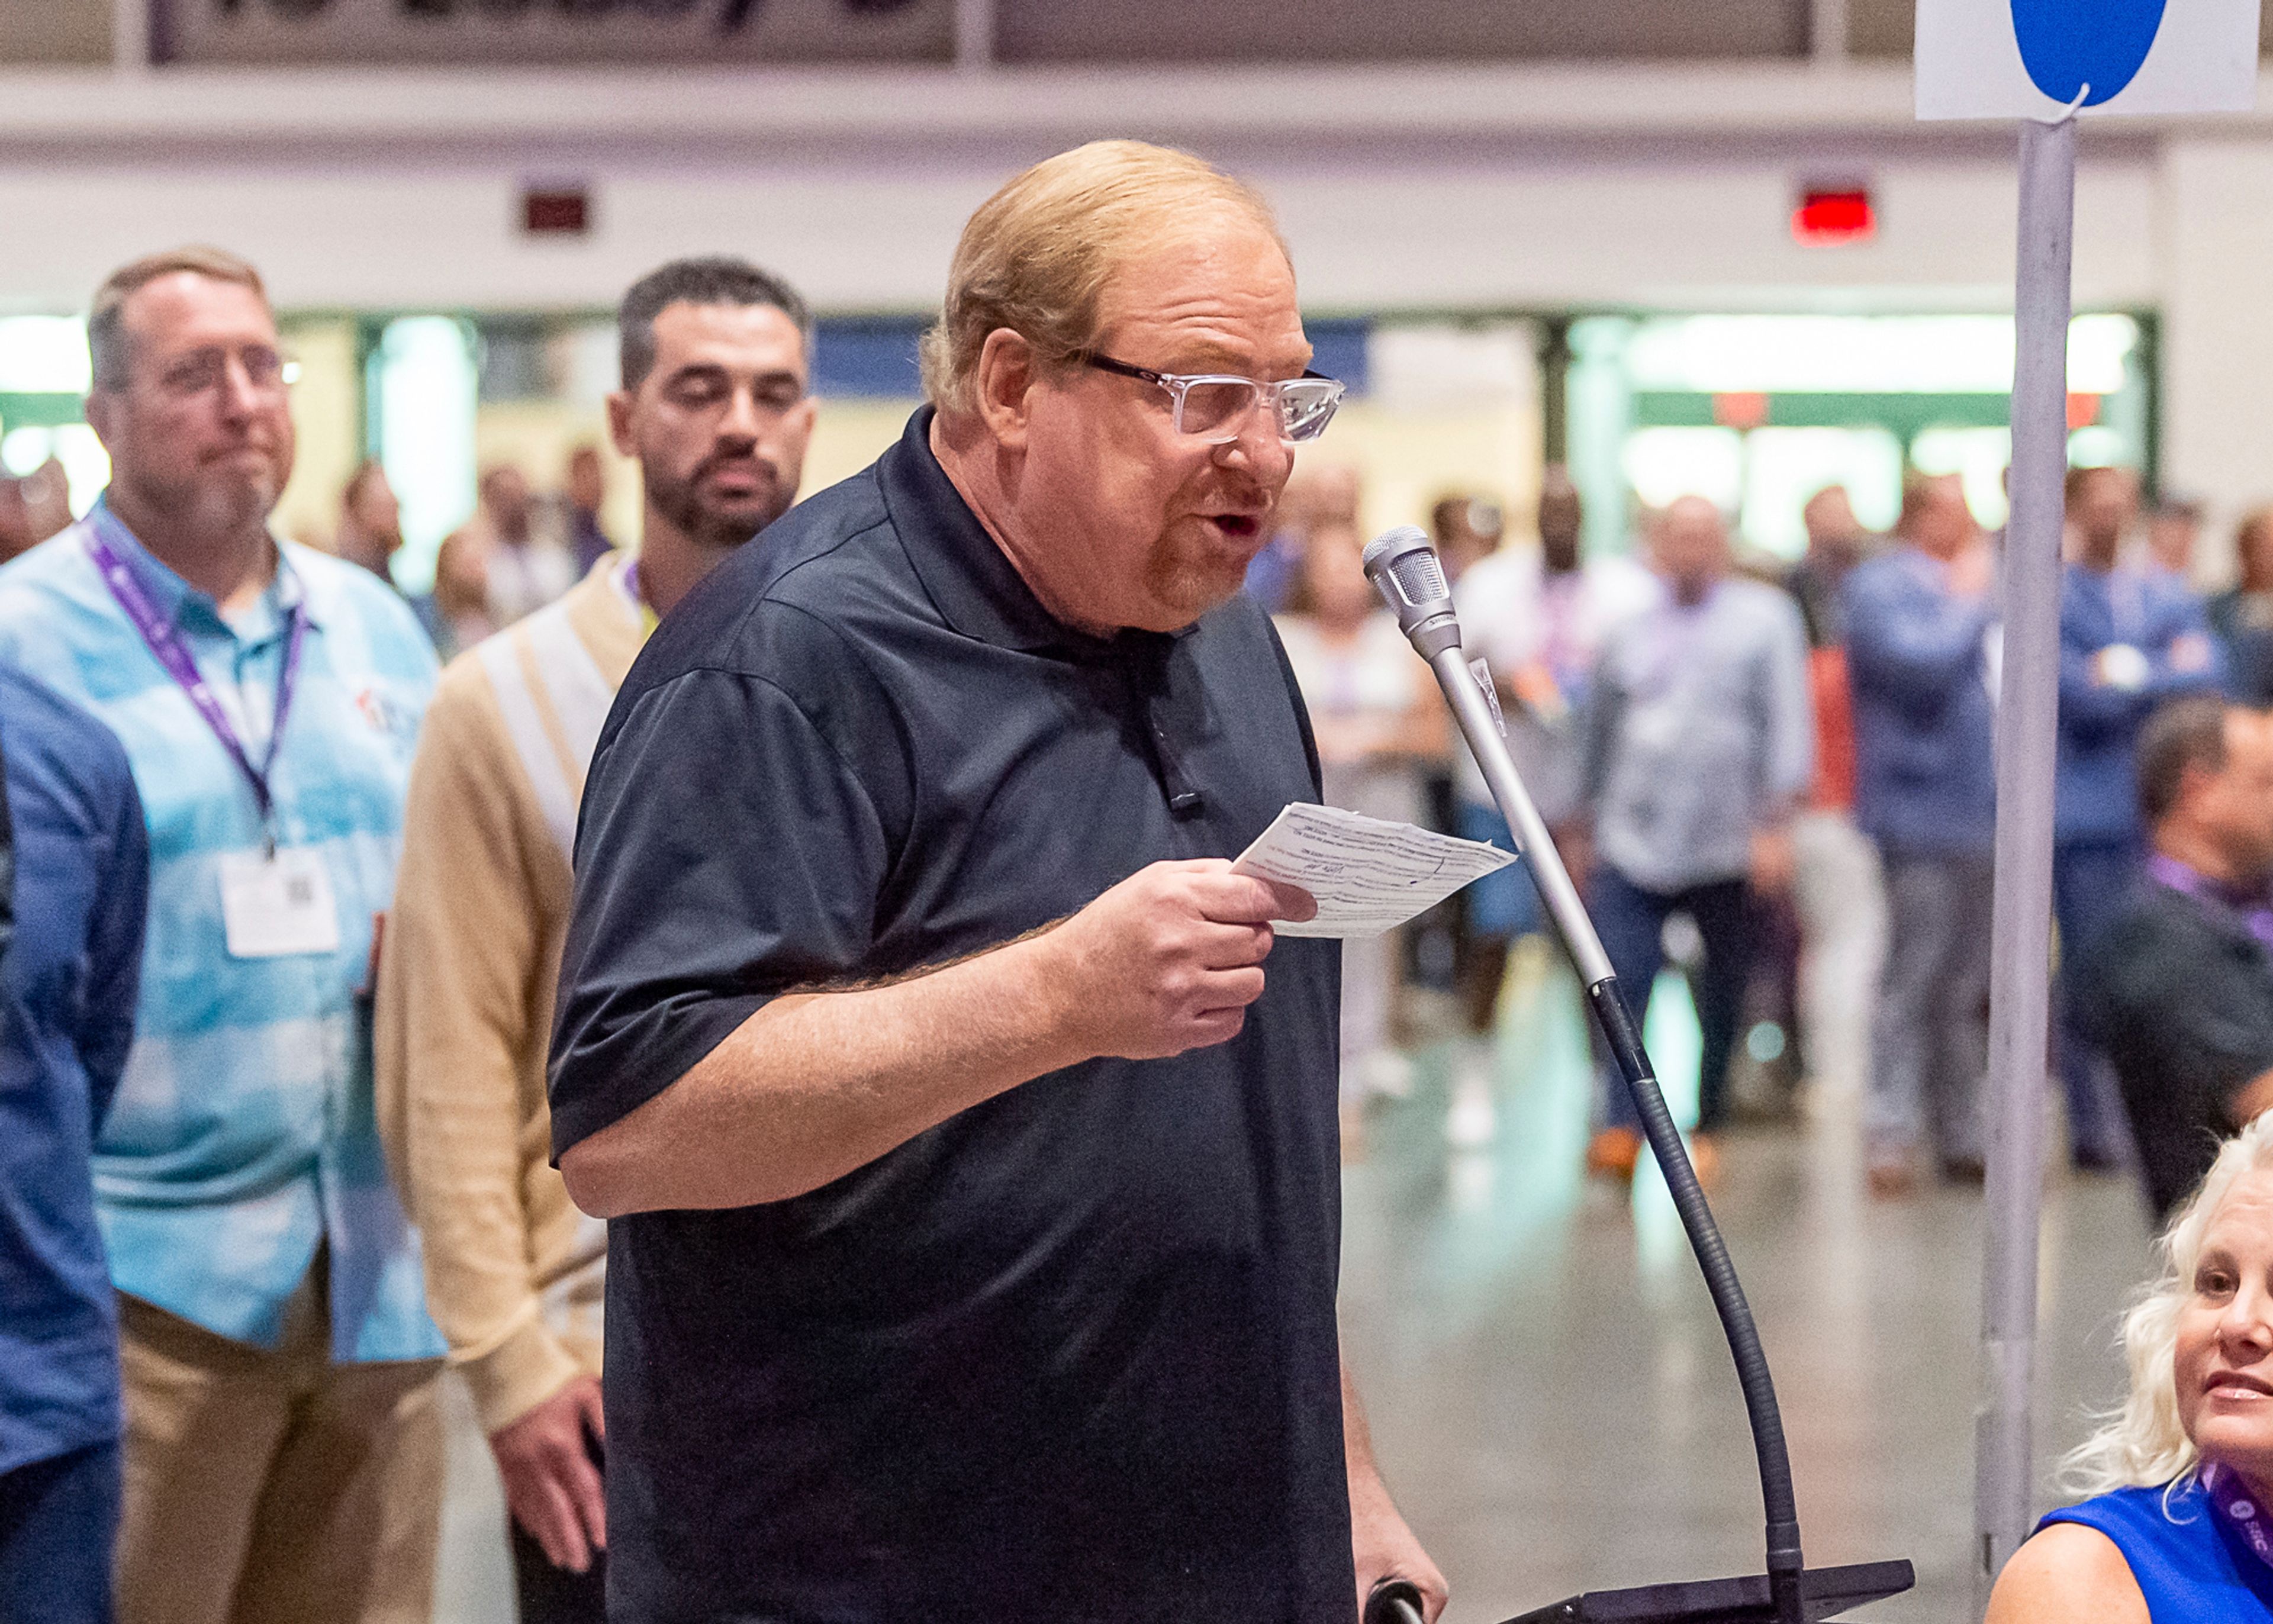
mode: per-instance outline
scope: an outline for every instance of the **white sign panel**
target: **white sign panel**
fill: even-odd
[[[2258,78],[2259,0],[1917,0],[1915,55],[1917,112],[1920,119],[2044,118],[2080,101],[2083,113],[2153,115],[2242,111],[2252,108]]]

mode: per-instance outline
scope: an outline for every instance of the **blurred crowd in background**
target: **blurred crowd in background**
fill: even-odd
[[[1497,492],[1448,490],[1422,515],[1455,586],[1467,648],[1490,666],[1519,765],[1629,987],[1647,999],[1667,963],[1684,972],[1700,1040],[1692,1147],[1710,1178],[1716,1133],[1732,1119],[1791,1119],[1815,1089],[1862,1100],[1872,1192],[1899,1197],[1929,1175],[1968,1184],[1982,1179],[1999,532],[1977,524],[1957,475],[1911,475],[1892,532],[1867,529],[1842,484],[1825,485],[1804,503],[1805,552],[1795,564],[1749,545],[1713,503],[1692,496],[1639,513],[1630,550],[1587,557],[1579,493],[1551,466],[1528,525],[1512,525]],[[2215,692],[2252,709],[2273,705],[2273,506],[2247,513],[2234,530],[2235,579],[2205,595],[2195,586],[2202,507],[2180,497],[2144,503],[2135,472],[2109,466],[2070,474],[2057,897],[2063,956],[2073,965],[2119,915],[2151,851],[2134,761],[2136,737],[2163,700]],[[1273,614],[1311,710],[1332,805],[1511,847],[1512,841],[1429,678],[1363,576],[1361,476],[1326,449],[1297,468],[1248,587]],[[1527,876],[1513,868],[1488,878],[1402,933],[1348,944],[1342,1036],[1347,1127],[1361,1135],[1367,1103],[1407,1094],[1414,1045],[1456,1027],[1462,1046],[1447,1134],[1454,1145],[1485,1145],[1497,1131],[1490,1044],[1509,969],[1548,927]],[[475,516],[441,543],[431,589],[409,600],[444,662],[560,596],[616,545],[604,525],[607,479],[596,445],[577,445],[559,469],[484,468]],[[2116,1070],[2064,1005],[2053,1056],[2074,1164],[2117,1174],[2140,1163]],[[398,504],[379,462],[365,461],[341,492],[336,529],[309,539],[386,580],[402,540]],[[0,480],[0,560],[66,527],[72,518],[61,466]],[[1623,1093],[1602,1070],[1589,1171],[1631,1179],[1642,1143]]]
[[[1892,533],[1870,532],[1836,483],[1805,502],[1806,552],[1793,564],[1747,547],[1713,504],[1687,497],[1641,515],[1632,552],[1584,557],[1579,494],[1554,468],[1520,542],[1490,494],[1449,492],[1425,516],[1452,580],[1468,652],[1488,661],[1526,780],[1585,894],[1624,985],[1646,1001],[1668,962],[1684,970],[1699,1030],[1693,1151],[1709,1179],[1731,1115],[1788,1119],[1813,1094],[1859,1101],[1872,1193],[1898,1199],[1928,1179],[1980,1183],[1994,833],[1999,534],[1977,524],[1956,475],[1911,475]],[[2239,579],[2205,597],[2193,587],[2202,509],[2180,498],[2144,505],[2134,472],[2082,467],[2069,476],[2056,876],[2066,995],[2052,1055],[2074,1166],[2101,1174],[2143,1167],[2158,1209],[2189,1187],[2270,1052],[2223,1057],[2175,1103],[2162,1059],[2186,1026],[2263,1030],[2263,1013],[2188,1012],[2158,984],[2079,994],[2095,947],[2125,920],[2159,855],[2156,823],[2228,767],[2221,707],[2191,749],[2163,746],[2143,782],[2138,745],[2163,711],[2189,696],[2224,696],[2247,713],[2273,703],[2273,509],[2247,515],[2235,536]],[[1249,585],[1273,610],[1312,711],[1331,801],[1360,812],[1512,843],[1428,677],[1363,580],[1355,476],[1332,465],[1300,469]],[[1446,1133],[1454,1145],[1481,1146],[1497,1132],[1489,1037],[1513,949],[1547,927],[1527,878],[1510,869],[1480,882],[1401,942],[1354,944],[1345,962],[1344,1087],[1354,1131],[1369,1100],[1406,1090],[1414,1022],[1449,1009],[1464,1037]],[[1641,1141],[1624,1091],[1602,1070],[1589,1171],[1631,1179]],[[2176,948],[2149,941],[2142,955],[2107,950],[2124,980],[2159,984]],[[2207,860],[2220,885],[2262,886],[2266,861],[2248,849]]]

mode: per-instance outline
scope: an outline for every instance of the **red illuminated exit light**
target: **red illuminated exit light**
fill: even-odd
[[[1793,238],[1801,244],[1815,245],[1864,242],[1874,237],[1876,228],[1875,212],[1870,190],[1860,187],[1805,189],[1790,219]]]

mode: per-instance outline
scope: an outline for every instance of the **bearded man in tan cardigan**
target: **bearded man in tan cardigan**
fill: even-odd
[[[637,558],[609,554],[566,596],[457,658],[443,674],[412,768],[394,910],[385,936],[377,1005],[378,1108],[393,1172],[423,1233],[429,1306],[468,1382],[504,1480],[522,1621],[603,1619],[600,1351],[606,1226],[577,1212],[551,1166],[544,1070],[562,940],[569,917],[574,826],[589,759],[614,696],[650,630],[720,559],[785,511],[796,495],[813,422],[808,309],[786,284],[738,260],[699,259],[667,264],[631,288],[619,311],[623,385],[607,402],[612,439],[644,471],[644,526]]]

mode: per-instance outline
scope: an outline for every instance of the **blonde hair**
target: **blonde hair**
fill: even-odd
[[[1038,163],[1006,183],[968,220],[952,259],[941,316],[921,341],[922,375],[927,399],[942,410],[971,408],[976,368],[989,334],[1005,327],[1024,336],[1047,366],[1065,365],[1093,341],[1099,300],[1118,266],[1179,218],[1212,209],[1241,213],[1270,232],[1284,253],[1286,246],[1268,203],[1253,188],[1188,153],[1129,139],[1092,142]]]
[[[132,295],[150,282],[170,273],[189,273],[251,289],[266,305],[268,302],[265,286],[257,270],[246,259],[211,246],[190,245],[144,257],[114,271],[95,292],[86,323],[93,382],[98,389],[117,388],[125,382],[128,367],[127,342],[123,323],[124,306]]]
[[[2092,1495],[2124,1487],[2174,1486],[2197,1465],[2198,1451],[2183,1429],[2178,1404],[2175,1365],[2179,1319],[2190,1298],[2207,1231],[2220,1206],[2244,1176],[2273,1167],[2273,1112],[2259,1117],[2226,1142],[2194,1194],[2181,1206],[2157,1243],[2162,1269],[2124,1316],[2119,1338],[2130,1374],[2128,1396],[2119,1409],[2103,1417],[2097,1431],[2063,1460],[2061,1481],[2078,1492]]]

